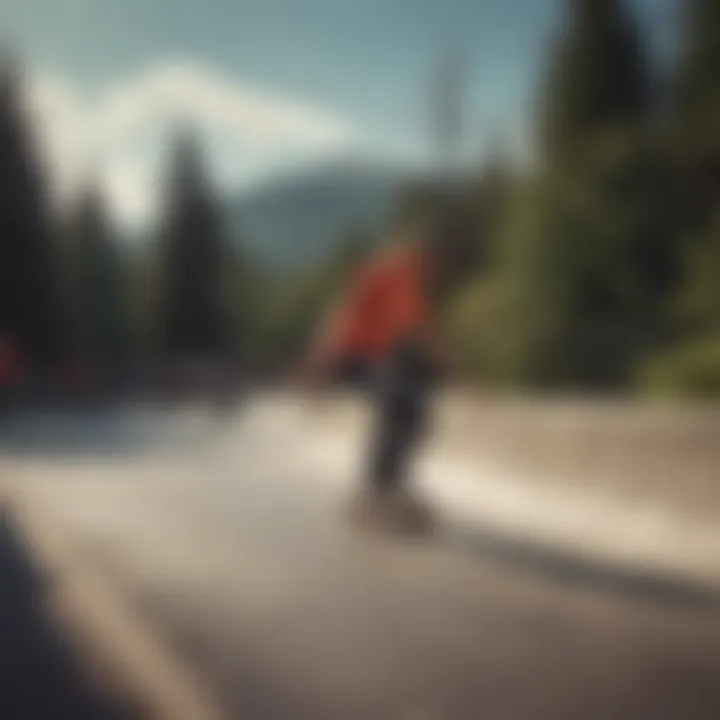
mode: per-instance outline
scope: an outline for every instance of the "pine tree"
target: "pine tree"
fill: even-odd
[[[688,214],[685,219],[697,231],[702,231],[709,215],[720,204],[720,4],[715,0],[686,0],[684,31],[676,91],[676,136],[681,163],[681,186],[685,189],[683,205]]]
[[[60,319],[57,310],[58,278],[52,238],[42,185],[27,120],[23,112],[22,77],[15,65],[6,58],[0,60],[0,330],[8,335],[31,364],[44,364],[56,360],[61,349]]]
[[[77,346],[83,356],[104,373],[121,365],[127,351],[126,322],[124,307],[123,275],[118,250],[115,244],[100,193],[96,187],[91,187],[82,198],[71,223],[70,236],[73,242],[74,268],[74,297],[73,310]]]
[[[679,77],[679,99],[681,106],[681,113],[690,121],[694,119],[701,121],[706,119],[712,112],[716,117],[720,111],[720,5],[714,0],[686,0],[685,11],[685,25]]]
[[[668,192],[650,129],[649,72],[639,31],[621,0],[570,0],[563,38],[551,69],[547,103],[541,120],[543,165],[530,199],[522,201],[518,221],[508,230],[512,247],[506,252],[503,283],[515,293],[512,312],[517,331],[521,373],[532,381],[589,385],[615,385],[630,381],[639,358],[660,341],[662,330],[660,311],[675,278],[671,238],[663,225]]]
[[[172,356],[216,356],[225,351],[226,323],[223,305],[223,278],[224,240],[219,209],[205,174],[198,139],[191,133],[185,130],[177,138],[173,150],[165,219],[161,238],[164,281],[163,331],[165,351]]]
[[[649,85],[643,41],[636,24],[620,0],[570,0],[561,37],[544,90],[543,109],[541,120],[541,146],[548,158],[564,157],[582,150],[584,144],[598,132],[631,124],[642,117],[649,101]]]
[[[683,6],[684,20],[673,102],[673,123],[668,145],[672,159],[676,183],[674,200],[675,240],[683,262],[683,275],[668,318],[673,333],[670,342],[647,365],[647,384],[654,389],[717,394],[720,384],[720,297],[718,277],[720,270],[720,4],[715,0],[685,0]]]
[[[492,143],[490,152],[470,181],[470,200],[472,207],[475,235],[471,260],[473,266],[471,270],[478,270],[483,273],[488,271],[496,260],[498,237],[503,220],[512,184],[512,167],[499,142]]]

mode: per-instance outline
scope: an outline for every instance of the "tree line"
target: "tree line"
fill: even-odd
[[[165,363],[181,357],[231,358],[237,347],[237,327],[228,296],[239,257],[223,223],[220,202],[206,173],[199,140],[190,129],[181,129],[174,138],[164,191],[164,210],[153,244],[135,251],[119,241],[98,183],[90,181],[73,206],[61,214],[53,213],[25,109],[22,72],[17,64],[5,61],[0,74],[0,334],[4,348],[12,348],[16,363],[24,372],[47,378],[71,370],[107,380],[117,379],[132,365],[152,359]]]
[[[648,41],[628,2],[617,0],[568,0],[564,23],[550,56],[536,108],[536,162],[533,168],[493,170],[502,210],[500,224],[481,235],[487,262],[452,300],[447,313],[455,334],[479,375],[489,382],[540,388],[614,389],[705,394],[720,391],[720,4],[713,0],[685,0],[678,12],[678,53],[668,71],[655,65]]]
[[[715,0],[683,0],[679,11],[677,55],[668,69],[654,61],[647,35],[626,0],[566,0],[563,24],[549,53],[535,108],[534,162],[517,166],[498,153],[463,181],[463,192],[474,220],[472,265],[443,308],[451,333],[481,383],[512,387],[602,389],[706,394],[720,391],[720,4]],[[189,129],[178,133],[171,148],[162,216],[153,244],[133,253],[118,243],[98,189],[91,184],[71,212],[60,220],[48,211],[45,185],[22,109],[20,73],[8,64],[0,79],[0,336],[10,339],[33,368],[53,368],[70,356],[109,375],[149,357],[161,362],[183,356],[215,356],[267,367],[297,352],[354,265],[373,247],[373,239],[358,235],[344,238],[324,261],[277,278],[265,277],[242,252],[223,221],[222,205],[208,177],[198,139]],[[408,187],[402,201],[410,208],[414,189]],[[416,194],[415,204],[431,201]]]

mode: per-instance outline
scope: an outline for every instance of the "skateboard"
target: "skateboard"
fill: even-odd
[[[382,533],[418,536],[432,535],[436,525],[436,519],[432,510],[426,502],[407,491],[381,491],[365,489],[352,498],[350,506],[350,517],[353,524],[365,530],[378,531]]]

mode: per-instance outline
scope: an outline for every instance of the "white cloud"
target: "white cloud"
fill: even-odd
[[[59,202],[64,203],[71,199],[88,173],[103,180],[112,210],[120,221],[132,224],[142,223],[152,218],[158,203],[158,178],[169,133],[180,119],[188,121],[201,132],[207,141],[213,172],[224,182],[245,183],[279,165],[322,156],[336,151],[354,141],[355,135],[350,125],[328,113],[236,83],[195,62],[176,61],[156,64],[136,75],[123,79],[94,96],[83,95],[68,79],[51,74],[39,73],[31,77],[29,99],[38,125],[48,167]]]

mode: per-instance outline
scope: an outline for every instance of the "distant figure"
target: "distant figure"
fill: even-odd
[[[406,467],[410,454],[422,437],[427,425],[429,399],[442,373],[450,369],[454,363],[439,331],[435,312],[438,298],[452,280],[461,264],[469,233],[469,223],[458,214],[447,214],[406,231],[400,241],[384,249],[358,270],[311,350],[307,367],[309,377],[314,381],[337,381],[368,391],[373,402],[375,418],[365,475],[366,497],[374,508],[396,506],[399,498],[404,509],[409,507],[406,491]]]

